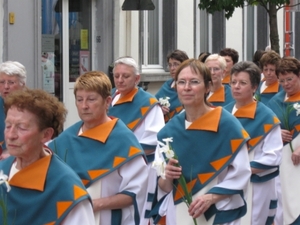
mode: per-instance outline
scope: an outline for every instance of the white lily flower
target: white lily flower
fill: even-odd
[[[152,167],[156,169],[157,175],[162,177],[163,179],[167,178],[165,176],[165,172],[166,162],[163,160],[159,158],[160,159],[155,160],[152,164]]]
[[[163,98],[159,98],[159,101],[160,105],[164,106],[169,108],[170,106],[170,102],[169,101],[170,97],[167,97]]]
[[[5,183],[7,190],[8,193],[11,189],[11,188],[7,180],[8,180],[8,176],[4,174],[2,170],[0,172],[0,184],[1,186],[4,182]]]
[[[297,117],[300,113],[300,104],[299,103],[295,103],[294,105],[293,103],[293,106],[296,111],[296,115]]]

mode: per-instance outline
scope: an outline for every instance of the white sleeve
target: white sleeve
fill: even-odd
[[[281,135],[281,129],[279,125],[270,131],[270,132],[264,139],[261,144],[259,148],[255,149],[253,162],[254,161],[263,165],[273,166],[280,165],[282,156],[282,151],[283,145]]]
[[[155,105],[150,111],[142,123],[134,132],[135,135],[141,144],[156,146],[157,144],[157,134],[164,126],[165,125],[163,112],[162,111],[159,105]]]
[[[67,216],[63,221],[61,224],[62,225],[84,225],[82,224],[91,225],[95,225],[94,215],[92,206],[89,200],[87,198],[79,203],[71,210]]]

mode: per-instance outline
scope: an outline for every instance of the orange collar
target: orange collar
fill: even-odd
[[[115,105],[127,102],[132,102],[134,97],[138,91],[138,88],[134,88],[134,89],[124,96],[120,97],[116,103],[115,104]]]
[[[255,101],[249,104],[238,109],[234,114],[234,116],[239,117],[244,117],[254,119],[257,106],[257,102]]]
[[[225,90],[224,86],[221,86],[218,90],[211,95],[208,100],[210,102],[225,102],[225,92],[224,88]]]
[[[274,83],[268,86],[266,86],[265,90],[261,93],[277,93],[279,89],[279,82],[274,82]]]
[[[287,102],[293,102],[300,101],[300,92],[297,92],[297,93],[289,97],[286,101]]]
[[[188,130],[205,130],[210,131],[217,132],[221,116],[222,111],[222,107],[217,107],[205,114],[192,123],[188,128]]]
[[[222,83],[225,84],[229,84],[230,82],[230,74],[228,74],[223,78]]]
[[[36,190],[40,191],[44,191],[45,183],[47,174],[51,159],[52,155],[48,155],[40,159],[23,169],[18,172],[9,180],[9,184],[17,187]]]
[[[89,138],[105,143],[107,139],[114,127],[118,120],[117,118],[112,118],[112,120],[93,128],[86,131],[79,135],[80,136],[86,137]]]

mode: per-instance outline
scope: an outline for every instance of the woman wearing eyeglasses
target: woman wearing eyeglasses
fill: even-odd
[[[238,119],[251,138],[248,142],[249,156],[252,175],[251,176],[247,199],[247,214],[242,220],[242,224],[260,225],[265,224],[272,224],[275,216],[278,198],[276,189],[275,180],[279,173],[279,167],[281,160],[282,146],[280,122],[276,115],[266,106],[262,103],[254,100],[253,96],[260,82],[260,77],[261,73],[259,68],[252,62],[239,62],[232,67],[230,82],[233,98],[236,100],[224,107]]]
[[[281,122],[281,133],[284,144],[280,174],[281,188],[282,189],[283,213],[284,224],[300,224],[300,210],[298,206],[300,199],[297,189],[300,185],[300,181],[298,177],[300,173],[300,139],[299,130],[300,120],[299,109],[296,104],[294,109],[294,104],[300,103],[300,63],[296,58],[290,57],[283,57],[281,60],[277,69],[278,78],[279,82],[283,89],[284,90],[278,93],[269,101],[268,105],[277,115]]]
[[[226,63],[225,58],[217,54],[212,54],[206,59],[205,64],[207,66],[211,73],[212,82],[210,86],[210,90],[209,94],[207,98],[210,103],[215,106],[224,106],[235,100],[232,98],[230,86],[222,84],[222,80],[225,72],[226,67]]]
[[[159,198],[165,195],[165,199],[160,208],[160,216],[166,215],[167,225],[194,225],[193,218],[197,220],[198,225],[225,224],[236,225],[240,224],[240,218],[246,213],[246,206],[244,198],[244,191],[250,178],[250,165],[243,162],[248,161],[247,143],[248,136],[236,118],[228,112],[220,107],[213,108],[207,101],[207,95],[209,91],[209,84],[211,80],[210,72],[205,65],[196,59],[190,59],[185,61],[179,66],[175,76],[176,88],[180,102],[185,106],[185,111],[176,116],[165,125],[158,134],[158,140],[163,143],[166,138],[172,138],[171,146],[177,158],[164,159],[167,155],[161,153],[162,149],[158,145],[156,151],[156,160],[166,160],[167,164],[165,168],[165,173],[160,176],[158,181],[159,185]],[[181,188],[178,184],[178,179],[182,174],[185,178],[193,196],[193,200],[189,207],[185,204]]]
[[[4,122],[5,118],[4,109],[4,98],[10,93],[16,90],[19,90],[25,87],[26,81],[26,70],[24,66],[20,63],[15,61],[7,61],[0,64],[0,160],[9,156],[5,153],[2,154],[2,150],[5,150],[6,148],[4,141],[4,129],[5,125]]]
[[[176,72],[177,69],[182,62],[188,59],[188,58],[187,54],[183,51],[179,50],[175,50],[167,56],[168,67],[170,72],[171,78],[164,83],[155,96],[158,100],[163,99],[167,97],[169,98],[168,100],[170,104],[170,106],[168,107],[161,105],[164,114],[165,120],[165,122],[169,121],[170,119],[179,113],[183,110],[183,107],[178,98],[177,92],[176,91],[174,87],[175,87],[174,79]]]

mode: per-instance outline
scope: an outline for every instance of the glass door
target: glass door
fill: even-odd
[[[79,75],[91,69],[91,8],[91,4],[90,0],[42,0],[42,53],[41,64],[43,75],[43,89],[59,98],[62,101],[66,101],[64,94],[68,92],[64,89],[68,88],[70,83],[74,82]]]

